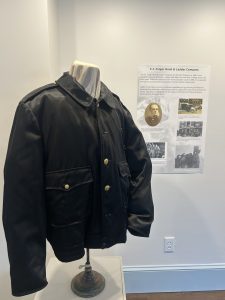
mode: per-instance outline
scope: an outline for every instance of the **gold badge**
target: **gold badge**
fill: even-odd
[[[155,103],[151,103],[146,107],[145,112],[145,120],[149,126],[155,126],[159,124],[161,120],[162,116],[162,110],[159,104]]]

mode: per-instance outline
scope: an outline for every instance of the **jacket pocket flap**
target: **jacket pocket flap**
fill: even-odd
[[[88,183],[93,181],[93,177],[91,167],[85,167],[75,168],[71,169],[58,171],[50,172],[45,174],[45,189],[57,189],[65,191],[68,191],[77,186]]]
[[[131,177],[131,175],[129,167],[127,162],[125,161],[121,161],[120,163],[119,161],[118,167],[119,165],[119,169],[120,175],[124,177],[125,176]]]

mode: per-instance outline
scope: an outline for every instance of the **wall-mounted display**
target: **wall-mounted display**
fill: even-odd
[[[207,116],[209,85],[209,79],[210,67],[205,65],[151,65],[146,64],[139,67],[138,74],[138,92],[137,119],[138,125],[143,134],[149,154],[152,160],[154,173],[194,173],[203,172],[204,150]]]

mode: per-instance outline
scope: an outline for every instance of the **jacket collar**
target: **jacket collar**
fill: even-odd
[[[85,107],[89,107],[93,102],[94,98],[88,94],[85,90],[79,83],[74,80],[72,76],[68,72],[64,72],[62,76],[57,80],[55,81],[57,85],[58,85],[72,97],[72,98]],[[98,100],[103,101],[112,108],[115,108],[115,101],[114,97],[111,92],[102,81],[101,83],[100,98]]]

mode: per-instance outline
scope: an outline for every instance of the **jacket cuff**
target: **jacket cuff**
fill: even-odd
[[[24,290],[25,291],[17,291],[12,289],[12,295],[16,297],[25,296],[39,291],[46,287],[48,284],[47,280],[46,282],[45,280],[42,284],[42,285],[36,287],[36,288]]]
[[[140,215],[128,213],[128,221],[127,228],[130,233],[135,236],[144,237],[149,237],[150,233],[151,226],[154,218],[148,215]]]

